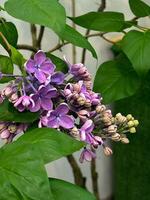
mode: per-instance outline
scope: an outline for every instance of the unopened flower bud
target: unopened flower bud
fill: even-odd
[[[112,149],[108,147],[104,147],[104,149],[103,150],[105,155],[108,156],[112,155],[113,153]]]
[[[98,114],[106,110],[106,106],[104,105],[99,105],[97,106],[96,107],[96,111]]]
[[[117,142],[120,141],[120,134],[118,133],[116,133],[112,135],[111,138],[112,140]]]
[[[10,125],[9,124],[8,129],[10,133],[15,133],[17,129],[17,126],[15,125]]]
[[[137,120],[132,121],[134,122],[134,126],[137,127],[139,125],[139,121]]]
[[[6,139],[10,136],[10,132],[6,129],[3,131],[2,131],[0,135],[1,139]]]
[[[129,139],[125,137],[123,137],[122,139],[121,137],[121,142],[125,144],[128,144],[129,143]]]
[[[118,122],[123,123],[127,121],[126,117],[122,116],[121,116],[117,118]]]
[[[84,104],[86,108],[87,106],[87,108],[91,107],[91,103],[90,100],[86,100]]]
[[[117,119],[122,116],[121,113],[117,113],[116,116]]]
[[[117,130],[117,126],[115,125],[110,125],[107,130],[108,132],[108,133],[112,134],[116,132]]]
[[[12,94],[9,100],[14,103],[18,100],[18,96],[17,93],[13,93],[15,94]]]
[[[132,115],[130,114],[129,113],[126,117],[128,121],[132,119]]]
[[[134,121],[129,121],[127,124],[129,128],[134,126]]]
[[[79,104],[80,105],[84,105],[85,103],[85,99],[83,97],[79,97],[77,100],[77,101]]]
[[[10,97],[12,95],[13,91],[11,87],[9,86],[7,86],[7,87],[3,89],[2,94],[7,97]]]
[[[135,127],[133,127],[129,129],[130,133],[136,133],[136,131]]]

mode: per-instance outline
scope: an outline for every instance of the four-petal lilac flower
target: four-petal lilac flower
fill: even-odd
[[[43,110],[48,110],[46,111],[52,110],[53,106],[52,100],[51,99],[57,96],[57,92],[56,88],[48,86],[41,85],[38,90],[35,94],[31,95],[32,99],[33,100],[35,104],[34,107],[30,107],[30,111],[35,112],[39,111],[42,107]]]
[[[29,59],[26,64],[26,68],[27,72],[32,73],[33,73],[36,78],[37,78],[40,83],[42,83],[46,82],[48,76],[49,76],[53,74],[55,69],[55,65],[51,62],[51,60],[47,58],[43,51],[39,50],[41,51],[39,51],[34,55],[34,59]]]
[[[49,115],[48,120],[47,126],[53,128],[57,128],[62,127],[66,129],[70,129],[73,128],[74,124],[74,120],[72,116],[67,115],[67,114],[69,111],[69,109],[66,103],[61,103],[55,110],[51,111]]]
[[[89,162],[92,161],[93,158],[96,158],[96,154],[89,149],[87,149],[85,148],[82,152],[80,156],[80,159],[79,159],[82,164],[84,161],[85,160]]]

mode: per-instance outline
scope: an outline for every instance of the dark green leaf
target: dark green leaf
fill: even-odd
[[[13,64],[10,58],[6,56],[0,55],[0,72],[4,73],[5,74],[13,74]],[[5,78],[0,79],[0,83],[3,83],[8,82],[12,79],[8,78],[4,77]]]
[[[13,142],[15,143],[7,145],[0,149],[0,199],[3,200],[10,200],[8,199],[15,200],[53,200],[51,192],[49,186],[49,184],[46,172],[44,166],[43,161],[36,150],[35,146],[27,145],[25,144],[23,145],[17,142]]]
[[[150,32],[145,32],[133,31],[129,31],[131,32],[127,33],[122,42],[122,49],[127,56],[131,62],[136,72],[140,75],[146,74],[150,68],[150,61],[149,57],[150,49]]]
[[[117,100],[130,96],[134,94],[138,88],[140,83],[139,79],[132,66],[128,59],[123,55],[122,54],[115,60],[106,62],[101,65],[97,71],[94,83],[94,90],[102,94],[105,103],[110,103],[116,100]]]
[[[47,163],[60,158],[67,155],[71,154],[76,151],[80,149],[84,146],[84,142],[80,142],[61,132],[56,130],[57,129],[43,128],[37,128],[29,131],[21,137],[18,140],[19,143],[22,143],[31,144],[31,146],[36,146],[38,150],[41,154],[45,164],[46,163]]]
[[[92,53],[93,57],[97,58],[97,55],[94,49],[91,45],[86,38],[77,31],[68,25],[66,25],[66,27],[64,31],[59,34],[60,38],[63,40],[65,40],[75,45],[76,46],[77,46],[87,49]]]
[[[112,32],[117,32],[123,30],[124,28],[125,21],[124,16],[122,13],[114,12],[89,12],[91,13],[84,14],[84,15],[73,18],[71,17],[70,19],[77,24],[83,27],[88,29],[97,31]]]
[[[56,56],[50,53],[46,53],[46,56],[49,57],[56,66],[57,71],[61,71],[65,73],[68,71],[68,66],[67,65],[63,60]]]
[[[43,0],[45,1],[37,0],[19,0],[21,1],[15,0],[7,0],[5,4],[5,10],[11,15],[16,18],[35,24],[39,24],[50,28],[54,30],[55,32],[59,32],[63,29],[65,28],[65,18],[66,20],[65,10],[64,8],[58,1],[54,0]]]
[[[39,117],[39,113],[33,113],[28,111],[22,112],[20,112],[14,108],[12,104],[5,100],[1,105],[0,103],[0,121],[7,121],[22,122],[31,122],[35,121]]]
[[[10,46],[11,50],[11,58],[13,63],[19,66],[23,66],[26,60],[25,59],[21,53],[16,49],[12,46]]]
[[[96,200],[96,198],[91,193],[80,187],[65,181],[51,178],[49,179],[50,187],[50,188],[52,192],[54,199],[55,200],[71,200],[69,199],[74,200]]]
[[[138,0],[129,0],[129,4],[131,9],[135,16],[139,17],[143,17],[148,16],[150,15],[150,6],[143,2],[144,1]]]
[[[0,23],[0,31],[4,36],[7,40],[9,44],[10,44],[15,47],[16,47],[18,38],[18,33],[16,28],[14,24],[10,22],[2,22],[4,23]],[[6,50],[7,48],[7,47],[2,38],[0,36],[0,43]]]

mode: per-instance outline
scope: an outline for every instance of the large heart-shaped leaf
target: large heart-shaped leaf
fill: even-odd
[[[16,47],[18,38],[18,33],[16,28],[14,24],[10,22],[2,22],[4,23],[0,23],[0,31],[4,36],[7,40],[9,44],[10,44],[15,47]],[[1,37],[0,38],[0,43],[6,50],[7,48],[7,47],[5,43]]]
[[[18,142],[23,143],[30,144],[37,147],[38,150],[41,154],[45,164],[46,163],[47,163],[60,158],[67,155],[71,154],[76,151],[80,149],[84,146],[84,142],[80,142],[61,132],[56,130],[57,129],[45,128],[37,128],[29,131],[21,137],[19,138]]]
[[[122,13],[114,12],[92,12],[85,14],[81,16],[75,17],[74,18],[70,17],[71,20],[77,24],[85,28],[98,31],[104,31],[109,32],[120,31],[124,29],[125,23],[124,15]]]
[[[103,63],[99,68],[96,74],[95,80],[94,83],[94,90],[102,94],[105,103],[110,103],[117,100],[133,95],[139,87],[140,81],[137,75],[128,59],[124,56],[120,55],[117,59]]]
[[[150,6],[143,2],[144,1],[138,0],[129,0],[129,4],[131,9],[135,16],[139,17],[143,17],[148,16],[150,15]]]
[[[150,67],[150,61],[149,57],[150,49],[150,33],[149,31],[145,32],[141,32],[137,31],[133,30],[135,31],[129,31],[131,32],[127,33],[122,42],[122,49],[127,56],[131,62],[136,72],[140,75],[146,74],[149,71]]]
[[[35,121],[39,117],[39,113],[34,113],[27,111],[23,112],[19,112],[19,111],[15,109],[11,103],[5,100],[4,102],[0,104],[0,121],[7,121],[22,122],[26,123]]]
[[[37,0],[7,0],[5,4],[5,10],[11,15],[16,18],[35,24],[39,24],[50,28],[52,29],[56,32],[60,32],[61,30],[65,28],[65,18],[66,20],[65,10],[61,4],[56,0],[43,0],[45,1]]]
[[[92,53],[93,57],[97,58],[97,55],[94,49],[91,44],[90,44],[86,38],[77,31],[68,25],[67,24],[63,32],[59,33],[59,35],[62,40],[65,40],[75,45],[76,46],[77,46],[87,49]]]
[[[52,192],[54,199],[55,200],[71,200],[69,199],[74,200],[96,200],[96,198],[91,193],[80,187],[70,183],[62,180],[54,179],[50,178],[49,180],[50,186],[50,188]]]
[[[36,150],[35,146],[29,145],[30,144],[25,144],[23,145],[17,142],[15,142],[15,143],[4,146],[0,151],[0,199],[3,200],[9,200],[7,199],[16,200],[53,200],[51,191],[50,190],[46,172],[44,168],[44,166],[43,161]]]
[[[13,74],[13,64],[10,58],[6,56],[0,55],[0,72],[2,72],[4,74]],[[4,77],[5,78],[0,79],[0,83],[4,83],[9,81],[12,79],[8,78]]]

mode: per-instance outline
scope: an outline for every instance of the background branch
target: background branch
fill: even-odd
[[[32,45],[34,48],[38,48],[37,41],[37,30],[35,24],[31,24],[30,26],[31,30],[32,41]]]
[[[76,63],[76,46],[74,45],[72,45],[72,60],[73,58],[72,62],[75,63]],[[76,15],[76,9],[75,0],[72,0],[72,17],[75,17]],[[76,28],[76,26],[74,22],[72,22],[72,26],[75,30]]]
[[[38,35],[37,44],[38,49],[41,49],[41,44],[44,33],[45,26],[44,28],[44,26],[40,26],[39,37]]]
[[[84,188],[86,188],[86,179],[87,178],[83,177],[81,170],[76,161],[74,157],[72,156],[74,155],[71,155],[67,156],[67,159],[72,169],[72,170],[74,177],[75,184],[76,184]]]
[[[37,52],[37,49],[32,46],[24,44],[19,44],[17,45],[17,49],[19,49],[27,50],[31,51],[35,53]]]
[[[106,0],[101,0],[101,3],[97,11],[100,12],[104,11],[104,10],[106,7]],[[81,62],[82,63],[84,64],[85,62],[86,53],[86,49],[83,49],[82,53]],[[88,29],[87,28],[85,35],[85,37],[90,34],[90,30]]]

